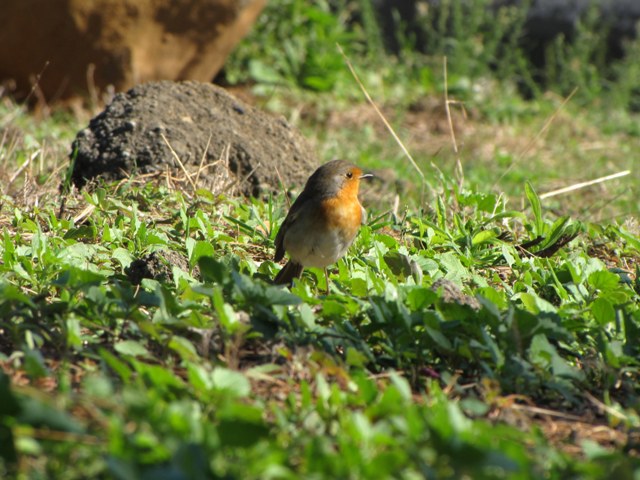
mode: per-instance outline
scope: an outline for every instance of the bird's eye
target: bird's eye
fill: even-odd
[[[350,171],[346,173],[346,177],[350,179],[353,177],[353,172]]]

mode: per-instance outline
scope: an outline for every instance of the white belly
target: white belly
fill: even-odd
[[[285,236],[284,243],[285,249],[289,254],[290,258],[296,262],[306,267],[325,268],[334,263],[345,254],[354,238],[345,238],[338,234],[338,229],[326,230],[321,233],[314,235],[295,235],[294,232],[290,232]]]

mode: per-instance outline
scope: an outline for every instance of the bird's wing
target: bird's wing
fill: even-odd
[[[298,197],[291,207],[276,236],[275,241],[275,245],[276,249],[274,257],[274,261],[278,262],[283,258],[285,253],[284,244],[284,237],[288,228],[296,221],[305,204],[308,200],[309,196],[303,191]]]

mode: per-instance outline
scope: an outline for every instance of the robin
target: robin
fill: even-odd
[[[323,268],[328,279],[326,268],[344,256],[367,215],[358,199],[360,179],[373,177],[373,174],[364,174],[360,168],[343,160],[333,160],[319,167],[307,181],[304,189],[291,207],[275,239],[276,249],[274,259],[277,263],[284,257],[285,251],[289,254],[290,259],[273,280],[275,284],[291,284],[294,278],[300,278],[305,267]]]

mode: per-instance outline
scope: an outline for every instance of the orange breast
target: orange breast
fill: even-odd
[[[357,196],[358,192],[358,182],[355,178],[354,181],[348,182],[337,196],[323,201],[323,209],[326,219],[327,224],[329,228],[336,228],[341,231],[344,238],[354,238],[362,222],[362,208]]]

